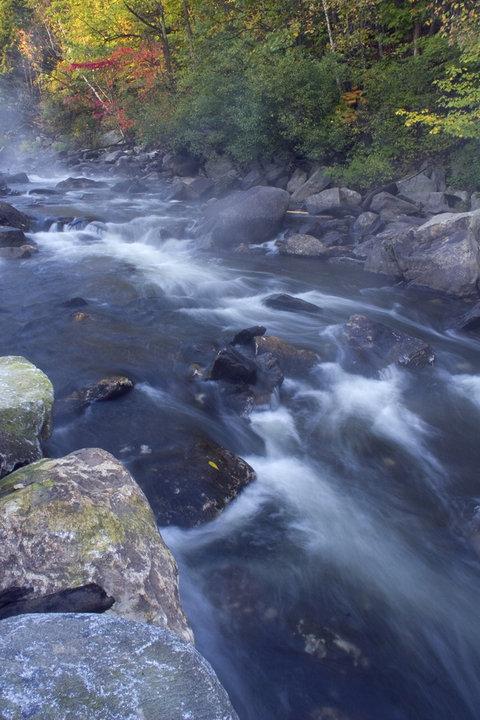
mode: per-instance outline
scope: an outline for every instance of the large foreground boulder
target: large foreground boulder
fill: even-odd
[[[0,661],[2,680],[0,687],[1,716],[3,720],[26,718],[33,720],[125,720],[129,719],[158,720],[237,720],[237,715],[209,663],[188,643],[162,628],[103,615],[81,614],[38,614],[17,616],[0,622]]]
[[[0,478],[15,468],[32,461],[38,460],[42,457],[41,442],[49,437],[52,430],[53,416],[52,412],[54,396],[52,384],[45,374],[25,358],[20,356],[0,356]]]
[[[204,222],[199,226],[198,234],[210,234],[212,243],[222,247],[235,247],[243,243],[259,244],[274,237],[280,228],[284,216],[288,208],[290,196],[288,192],[279,188],[266,186],[255,186],[246,191],[236,191],[210,205],[206,210]]]
[[[30,228],[31,221],[29,217],[9,204],[4,202],[0,202],[0,226],[8,226],[26,231]]]
[[[94,583],[115,600],[110,612],[135,620],[161,625],[190,641],[192,634],[180,604],[175,560],[161,538],[151,509],[143,493],[125,468],[111,454],[99,449],[83,449],[56,460],[41,460],[17,471],[0,481],[0,565],[0,593],[16,588],[23,589],[31,599]]]
[[[480,210],[463,213],[446,213],[435,216],[416,229],[403,232],[381,239],[372,246],[365,264],[365,270],[398,276],[412,285],[426,287],[460,296],[467,296],[477,293],[480,276]]]

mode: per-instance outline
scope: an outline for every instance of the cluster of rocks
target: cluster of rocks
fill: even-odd
[[[48,377],[23,357],[0,357],[0,575],[0,657],[3,667],[0,700],[3,718],[84,718],[101,710],[102,717],[185,718],[237,718],[211,667],[192,646],[193,635],[179,600],[177,565],[158,530],[156,519],[144,494],[127,469],[109,453],[97,448],[82,449],[58,459],[42,458],[42,444],[53,428],[54,392]],[[80,411],[85,403],[108,399],[112,384],[104,381],[78,394]]]

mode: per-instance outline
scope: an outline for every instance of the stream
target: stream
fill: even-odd
[[[200,212],[199,207],[160,200],[158,192],[121,198],[108,191],[79,191],[56,195],[32,193],[32,189],[53,188],[61,178],[31,176],[31,184],[17,187],[20,195],[4,199],[35,218],[42,229],[30,234],[40,252],[28,260],[1,260],[0,313],[2,354],[23,355],[49,375],[58,396],[111,375],[125,375],[135,381],[134,391],[111,402],[98,403],[74,418],[58,419],[44,452],[56,458],[83,447],[102,447],[124,462],[152,501],[162,491],[132,469],[140,456],[158,452],[197,429],[249,462],[258,476],[216,519],[194,529],[160,528],[179,565],[181,600],[193,628],[198,650],[212,663],[241,720],[477,720],[480,712],[480,562],[465,531],[480,500],[480,336],[448,330],[449,322],[467,309],[463,302],[400,286],[347,265],[280,256],[272,242],[253,254],[219,253],[206,249],[189,232]],[[324,360],[302,379],[287,378],[268,406],[258,406],[247,420],[222,410],[195,392],[182,348],[206,344],[224,347],[238,330],[259,324],[288,343],[317,351]],[[435,365],[412,371],[390,365],[374,375],[346,370],[337,340],[343,323],[355,312],[426,340],[435,349]],[[263,303],[272,293],[288,293],[323,308],[319,314],[274,310]],[[73,322],[69,299],[85,298],[85,321]],[[65,216],[82,219],[64,226],[55,219]]]

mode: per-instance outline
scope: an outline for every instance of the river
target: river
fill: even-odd
[[[480,499],[480,337],[448,331],[449,321],[466,310],[462,302],[397,286],[388,280],[345,265],[279,256],[273,242],[255,254],[214,253],[189,234],[200,209],[159,199],[158,192],[121,198],[108,191],[78,191],[62,195],[32,194],[32,188],[52,188],[60,178],[31,176],[32,182],[7,201],[37,218],[38,255],[21,261],[1,260],[0,315],[3,354],[22,354],[48,374],[58,396],[112,374],[126,375],[136,383],[133,392],[109,403],[97,403],[76,418],[58,418],[45,452],[57,457],[82,447],[104,447],[132,469],[142,454],[154,453],[197,430],[249,461],[258,476],[217,519],[195,529],[160,528],[179,565],[182,601],[195,633],[197,647],[211,662],[242,720],[477,720],[480,712],[480,564],[465,530]],[[302,379],[287,378],[268,406],[260,406],[245,420],[203,401],[193,390],[182,348],[208,343],[223,347],[238,330],[257,324],[292,344],[318,351],[324,360]],[[338,339],[342,324],[355,312],[427,340],[436,352],[435,365],[412,371],[390,365],[377,373],[353,372],[344,365]],[[263,304],[268,294],[289,293],[323,308],[319,314],[278,311]],[[69,299],[85,298],[84,321],[73,322]],[[136,478],[153,501],[156,489],[141,472]],[[55,221],[61,216],[83,218],[71,228]]]

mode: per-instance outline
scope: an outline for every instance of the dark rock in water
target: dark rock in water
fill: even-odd
[[[266,327],[261,325],[257,325],[249,328],[244,329],[238,332],[234,337],[232,343],[234,345],[249,345],[253,340],[256,336],[260,336],[264,335],[266,331]]]
[[[174,524],[184,527],[196,526],[217,517],[227,504],[238,495],[241,490],[255,479],[255,472],[244,460],[206,437],[202,437],[159,453],[138,456],[131,464],[131,469],[150,501],[157,523],[162,526]]]
[[[316,313],[321,312],[321,308],[316,305],[284,293],[278,293],[267,297],[263,303],[269,307],[279,310],[294,312],[314,312]]]
[[[88,305],[87,301],[80,297],[73,297],[63,303],[62,304],[63,307],[70,308],[72,309],[75,308],[83,307]]]
[[[256,383],[257,369],[255,362],[230,346],[220,351],[214,361],[210,376],[210,380],[224,380],[228,382],[246,384],[252,384]]]
[[[179,601],[176,563],[160,535],[151,509],[143,493],[123,465],[107,452],[96,448],[77,450],[62,458],[37,461],[0,480],[0,516],[9,520],[0,524],[0,551],[1,557],[0,592],[18,588],[33,588],[29,601],[94,582],[115,600],[110,613],[136,620],[161,625],[191,642],[192,634]]]
[[[4,180],[8,183],[15,184],[25,184],[30,182],[28,177],[25,172],[21,172],[14,174],[6,175]]]
[[[258,370],[257,387],[257,391],[264,394],[267,393],[268,395],[283,383],[284,378],[284,374],[281,368],[278,358],[271,352],[264,352],[257,355],[255,360]]]
[[[142,193],[146,192],[148,188],[147,184],[135,178],[131,179],[130,178],[121,181],[112,186],[112,191],[116,192],[129,194]]]
[[[19,247],[0,247],[0,257],[7,259],[22,259],[31,257],[34,253],[38,252],[38,249],[28,244],[26,244]]]
[[[374,322],[362,315],[357,314],[351,316],[344,326],[343,332],[348,344],[356,352],[358,362],[379,368],[394,363],[402,367],[413,368],[430,365],[434,362],[434,352],[430,345],[421,339],[411,336],[397,330],[393,330],[382,323]]]
[[[26,215],[22,213],[7,203],[3,202],[0,202],[0,226],[8,226],[20,229],[25,231],[29,229],[31,224],[31,219]]]
[[[314,352],[310,350],[298,348],[286,342],[275,336],[256,337],[255,341],[257,354],[270,353],[276,358],[282,371],[286,375],[299,376],[309,371],[315,365],[319,362],[319,356]]]
[[[114,603],[114,599],[108,596],[102,588],[94,582],[74,588],[70,588],[46,595],[40,596],[33,596],[33,588],[13,588],[0,592],[0,620],[22,614],[41,613],[102,613],[111,608]]]
[[[55,195],[59,194],[58,191],[53,188],[33,188],[28,190],[28,195]]]
[[[40,459],[42,455],[40,448],[37,444],[23,437],[18,437],[0,428],[0,478],[10,473],[14,470],[18,468]]]
[[[255,186],[246,191],[236,191],[208,206],[205,213],[205,218],[198,228],[197,233],[201,235],[210,234],[213,244],[223,247],[235,247],[242,243],[259,244],[274,237],[280,228],[284,216],[287,210],[290,196],[286,191],[278,188],[263,186]]]
[[[0,226],[0,247],[4,248],[9,247],[19,247],[28,244],[28,241],[22,229],[6,226]]]
[[[103,181],[98,181],[83,177],[70,177],[56,184],[55,188],[59,190],[68,191],[74,190],[107,188],[109,187],[107,183]]]
[[[480,302],[477,302],[465,313],[452,324],[452,329],[459,330],[477,330],[480,326]]]
[[[128,378],[121,376],[111,376],[100,380],[94,384],[74,391],[67,398],[56,400],[55,407],[56,412],[62,414],[78,412],[90,405],[96,402],[109,400],[129,392],[134,386],[133,382]],[[75,317],[76,320],[82,320],[87,318],[84,313],[80,313],[81,317]]]
[[[0,686],[0,705],[3,720],[26,718],[33,720],[85,720],[89,718],[120,720],[139,718],[143,720],[239,720],[226,693],[208,662],[188,643],[162,628],[100,614],[35,614],[6,619],[0,623],[0,655],[2,659],[2,682]]]

